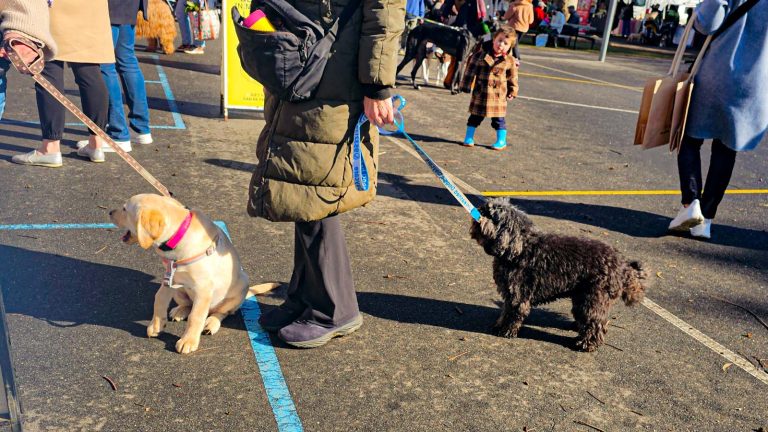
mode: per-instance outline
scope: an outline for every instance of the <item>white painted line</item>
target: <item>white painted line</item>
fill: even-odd
[[[641,303],[646,307],[711,350],[719,354],[730,362],[737,366],[764,383],[768,385],[768,373],[762,370],[757,369],[753,364],[746,360],[741,356],[734,353],[709,337],[696,329],[646,297]]]
[[[758,369],[752,364],[741,356],[734,353],[706,335],[657,304],[646,296],[642,303],[646,307],[706,347],[719,354],[727,360],[767,385],[768,385],[768,373]],[[480,191],[453,175],[445,171],[443,172],[467,192],[480,196],[483,194]],[[417,159],[421,161],[421,157],[417,153],[404,143],[399,140],[386,135],[387,139]]]
[[[568,102],[553,100],[544,99],[524,96],[518,96],[517,99],[531,100],[534,101],[550,103],[588,108],[619,112],[629,113],[634,114],[638,114],[638,110],[630,110],[605,107],[590,105]]]

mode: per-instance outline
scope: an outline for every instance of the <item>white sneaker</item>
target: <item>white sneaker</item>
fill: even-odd
[[[121,149],[128,153],[132,151],[131,141],[115,141]],[[110,152],[114,153],[116,151],[106,143],[102,143],[101,150],[105,153]],[[77,148],[78,150],[82,148],[87,146],[89,142],[88,140],[77,141]]]
[[[688,207],[682,207],[675,218],[669,224],[668,230],[673,231],[681,231],[686,232],[691,228],[704,222],[704,218],[701,211],[699,200],[695,199]]]
[[[690,234],[694,237],[706,239],[711,239],[711,229],[712,219],[704,219],[704,222],[699,224],[695,226],[690,229]]]
[[[19,164],[50,167],[59,167],[63,166],[62,160],[62,156],[60,152],[45,154],[40,153],[35,150],[21,155],[16,155],[12,157],[12,162]]]
[[[105,162],[105,157],[104,152],[102,148],[93,149],[87,145],[78,149],[77,154],[82,157],[87,157],[93,162]]]
[[[153,139],[151,133],[141,134],[136,134],[132,131],[131,130],[131,135],[130,142],[134,144],[148,145],[153,143]]]

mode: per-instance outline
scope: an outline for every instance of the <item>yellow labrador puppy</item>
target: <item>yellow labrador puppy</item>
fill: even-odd
[[[130,198],[121,209],[112,210],[109,214],[111,221],[120,228],[126,229],[122,242],[130,244],[137,243],[144,249],[152,248],[162,259],[165,269],[164,280],[155,296],[153,316],[147,330],[148,337],[157,337],[167,323],[168,309],[172,298],[178,304],[170,312],[170,318],[176,321],[189,319],[184,333],[176,344],[176,349],[179,353],[188,354],[198,349],[201,333],[214,334],[220,329],[221,320],[238,310],[247,295],[264,293],[280,285],[276,283],[265,283],[249,288],[247,275],[242,269],[238,255],[227,236],[206,216],[197,210],[190,210],[174,199],[154,194],[139,194]]]

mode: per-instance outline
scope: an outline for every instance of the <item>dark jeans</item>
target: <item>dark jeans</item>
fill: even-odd
[[[491,117],[491,123],[492,127],[496,130],[506,130],[505,117]],[[484,119],[484,117],[472,114],[467,121],[467,126],[478,128]]]
[[[515,42],[515,44],[512,51],[513,55],[516,59],[520,60],[519,47],[518,49],[521,40],[524,34],[524,33],[520,31],[516,31],[516,35],[517,35]]]
[[[299,304],[306,308],[302,318],[328,325],[339,325],[347,323],[359,314],[359,310],[354,287],[351,268],[343,231],[337,215],[319,221],[295,223],[295,244],[293,272],[288,289],[288,302]]]
[[[83,113],[102,129],[106,128],[108,112],[108,95],[105,83],[101,75],[99,64],[87,63],[67,63],[73,72],[79,90]],[[41,126],[42,138],[48,140],[61,140],[64,132],[66,108],[62,105],[41,86],[36,84],[36,96],[38,112]],[[42,76],[52,83],[54,87],[64,93],[64,61],[47,61],[42,72]]]
[[[682,197],[682,204],[686,205],[699,198],[701,204],[703,216],[708,219],[713,219],[716,214],[717,208],[723,197],[730,181],[734,166],[737,152],[727,147],[718,139],[713,140],[709,169],[702,193],[702,176],[700,151],[704,140],[685,136],[677,159]]]

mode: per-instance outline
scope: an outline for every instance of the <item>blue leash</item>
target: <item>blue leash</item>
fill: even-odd
[[[417,143],[405,132],[404,119],[402,112],[406,105],[406,101],[401,95],[396,95],[392,98],[393,104],[398,100],[400,101],[395,111],[395,118],[394,123],[397,129],[396,131],[389,131],[385,129],[379,128],[380,135],[391,135],[402,134],[411,144],[424,161],[443,184],[446,188],[465,209],[475,221],[479,221],[481,217],[480,213],[467,198],[449,178],[445,175],[443,171]],[[367,191],[369,187],[369,179],[365,162],[362,157],[361,141],[360,134],[360,127],[368,120],[365,114],[361,114],[354,131],[353,154],[353,176],[356,189],[362,191]]]

